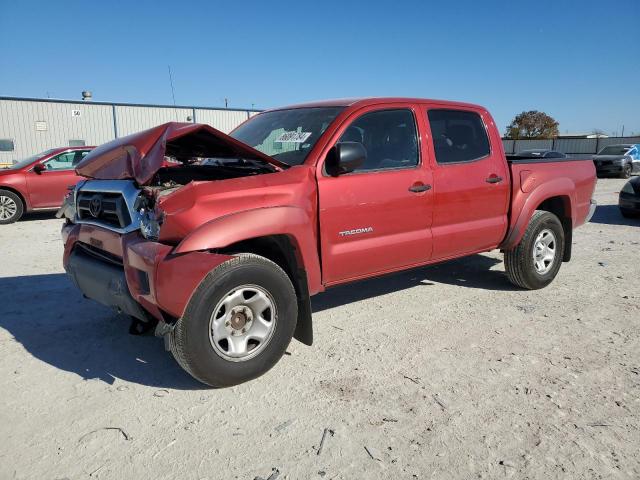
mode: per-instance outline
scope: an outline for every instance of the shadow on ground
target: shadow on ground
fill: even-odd
[[[98,379],[113,385],[115,378],[150,386],[177,389],[199,389],[203,387],[179,367],[170,353],[165,351],[163,340],[152,336],[133,336],[128,334],[129,323],[128,318],[82,297],[65,274],[53,274],[0,278],[0,327],[4,328],[33,356],[59,369],[75,373],[85,379]]]
[[[47,220],[55,219],[56,210],[51,210],[37,211],[29,212],[24,214],[19,221],[22,222],[28,221]]]
[[[623,217],[617,205],[598,205],[590,223],[606,224],[609,225],[639,226],[640,226],[640,218],[627,218]]]
[[[441,264],[411,270],[333,288],[312,298],[312,307],[315,312],[406,289],[421,285],[434,285],[434,282],[447,284],[470,288],[477,288],[501,291],[508,291],[518,289],[511,284],[502,270],[490,270],[490,268],[500,263],[500,260],[483,255],[475,255]]]
[[[199,389],[203,387],[180,368],[169,352],[165,352],[163,340],[152,336],[132,336],[128,334],[128,319],[92,301],[83,298],[64,273],[0,278],[0,327],[5,329],[33,356],[59,369],[75,373],[85,379],[99,379],[111,385],[117,379],[155,387],[178,389]],[[316,312],[380,295],[414,287],[419,284],[432,285],[436,282],[475,288],[502,290],[513,289],[502,271],[489,270],[500,261],[480,254],[468,258],[335,288],[313,298],[312,305]]]

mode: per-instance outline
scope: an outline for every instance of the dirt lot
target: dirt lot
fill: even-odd
[[[71,478],[240,479],[268,478],[277,467],[280,479],[467,478],[640,478],[640,221],[624,220],[615,206],[622,180],[600,180],[597,191],[598,209],[592,223],[575,231],[574,260],[563,266],[556,281],[543,291],[527,292],[512,288],[504,275],[501,255],[496,252],[333,290],[313,299],[316,343],[311,349],[294,341],[282,361],[264,377],[236,388],[217,390],[203,388],[179,368],[158,338],[129,336],[127,319],[81,297],[62,273],[59,222],[50,215],[35,215],[17,224],[0,227],[3,250],[0,273],[0,478],[41,479]],[[321,452],[319,448],[325,428],[327,434]]]

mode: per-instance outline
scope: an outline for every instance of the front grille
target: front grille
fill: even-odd
[[[79,220],[83,221],[91,221],[119,228],[125,228],[131,224],[131,218],[123,195],[119,193],[95,192],[85,192],[81,191],[78,193],[77,206],[77,212]]]

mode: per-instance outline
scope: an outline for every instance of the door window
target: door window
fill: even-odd
[[[428,111],[428,117],[431,129],[437,163],[442,164],[467,162],[479,159],[490,155],[490,146],[485,127],[480,115],[474,112],[458,110],[435,109]]]
[[[415,121],[412,111],[405,109],[398,109],[372,112],[363,115],[357,119],[348,127],[340,138],[340,142],[358,142],[363,144],[367,153],[366,163],[355,171],[368,171],[414,167],[419,163],[417,135]]]
[[[58,155],[44,162],[45,169],[49,171],[68,170],[73,169],[88,153],[88,151],[70,151]]]

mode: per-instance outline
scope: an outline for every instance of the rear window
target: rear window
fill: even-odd
[[[436,155],[436,161],[440,164],[466,162],[480,159],[490,154],[490,146],[485,127],[480,115],[474,112],[457,110],[436,109],[427,111]]]

